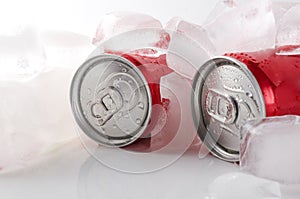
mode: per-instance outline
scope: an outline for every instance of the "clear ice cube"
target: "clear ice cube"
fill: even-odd
[[[0,81],[0,94],[1,92],[0,104],[0,172],[24,167],[37,157],[50,148],[59,143],[64,142],[76,136],[74,132],[74,123],[69,101],[69,89],[72,76],[74,72],[74,68],[63,69],[59,68],[53,68],[46,72],[42,72],[38,75],[26,81],[17,81],[13,80],[7,81]]]
[[[300,5],[296,5],[287,10],[278,21],[277,26],[277,35],[276,42],[277,54],[288,55],[293,55],[300,54]]]
[[[95,46],[91,42],[91,38],[85,35],[83,35],[72,32],[62,30],[48,29],[49,30],[44,30],[39,33],[39,36],[45,52],[46,60],[46,65],[53,67],[59,67],[63,68],[68,67],[75,68],[79,67],[81,63],[83,63],[91,51],[95,49]]]
[[[74,132],[74,124],[69,102],[69,89],[72,77],[76,70],[94,47],[91,43],[89,37],[63,31],[39,30],[32,26],[20,26],[10,31],[0,32],[0,94],[1,92],[0,104],[0,172],[11,170],[24,167],[29,164],[40,155],[59,143],[67,141],[77,135]]]
[[[24,25],[22,26],[10,27],[9,30],[4,31],[0,30],[0,80],[22,78],[27,78],[33,76],[37,74],[44,69],[45,65],[45,54],[42,43],[39,37],[39,32],[35,27],[28,25]]]
[[[287,116],[265,118],[261,120],[251,121],[244,126],[242,132],[242,139],[240,151],[240,166],[242,170],[249,172],[257,176],[266,178],[288,184],[300,183],[300,174],[299,170],[300,160],[299,152],[300,132],[300,117],[289,115]]]
[[[154,28],[161,29],[162,25],[160,21],[148,15],[134,12],[122,11],[118,11],[120,12],[113,12],[104,16],[100,21],[95,35],[93,39],[93,44],[97,45],[102,42],[112,37],[122,33],[130,31],[139,29]]]
[[[205,30],[200,26],[187,22],[177,17],[170,20],[167,24],[165,28],[170,34],[171,38],[167,52],[167,60],[168,66],[181,75],[189,79],[193,78],[197,70],[214,52],[214,47],[209,39]]]
[[[250,1],[246,0],[226,0],[220,1],[207,19],[203,26],[216,48],[218,54],[223,54],[227,52],[241,51],[245,52],[254,51],[274,47],[276,30],[275,19],[271,7],[271,1],[267,0],[254,0]]]

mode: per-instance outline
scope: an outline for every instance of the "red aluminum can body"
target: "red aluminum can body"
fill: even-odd
[[[275,50],[269,49],[264,51],[245,53],[233,53],[225,54],[225,56],[229,56],[236,59],[245,64],[255,77],[259,85],[262,92],[265,104],[266,116],[278,116],[291,114],[296,115],[300,115],[300,55],[277,55]]]

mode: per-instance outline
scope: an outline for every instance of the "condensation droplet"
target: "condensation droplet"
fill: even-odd
[[[246,95],[251,98],[253,97],[253,94],[250,92],[246,92]]]
[[[122,72],[126,73],[127,71],[127,69],[126,68],[122,68]]]
[[[116,123],[115,125],[114,123],[113,128],[116,129],[117,127]]]
[[[87,94],[90,95],[91,95],[92,91],[89,87],[87,90]]]
[[[136,119],[136,123],[139,124],[141,123],[141,119]]]
[[[141,101],[140,103],[139,101],[138,106],[140,109],[144,109],[144,105]]]
[[[234,82],[238,82],[238,79],[236,78],[235,77]]]

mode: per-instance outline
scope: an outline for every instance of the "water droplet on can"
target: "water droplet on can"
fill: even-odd
[[[139,124],[141,123],[141,119],[137,118],[139,119],[136,119],[136,123]]]
[[[87,90],[87,94],[90,95],[91,95],[92,91],[89,87]]]
[[[144,105],[141,101],[140,103],[139,101],[138,106],[140,109],[144,109]]]
[[[251,98],[253,97],[253,94],[250,92],[246,92],[246,95]]]

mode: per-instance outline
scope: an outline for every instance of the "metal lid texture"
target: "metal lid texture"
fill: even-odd
[[[84,133],[94,140],[103,145],[114,147],[120,147],[125,146],[133,142],[141,136],[147,127],[151,114],[151,94],[146,79],[136,66],[123,57],[109,54],[103,54],[91,58],[81,65],[74,76],[70,91],[71,104],[73,113],[76,121]]]
[[[232,162],[239,162],[240,134],[240,130],[243,125],[249,119],[265,117],[266,113],[263,96],[261,90],[257,81],[245,64],[231,57],[220,56],[210,60],[201,66],[194,78],[193,83],[193,87],[194,91],[191,98],[192,112],[194,121],[199,137],[211,152],[214,155],[221,159]]]

